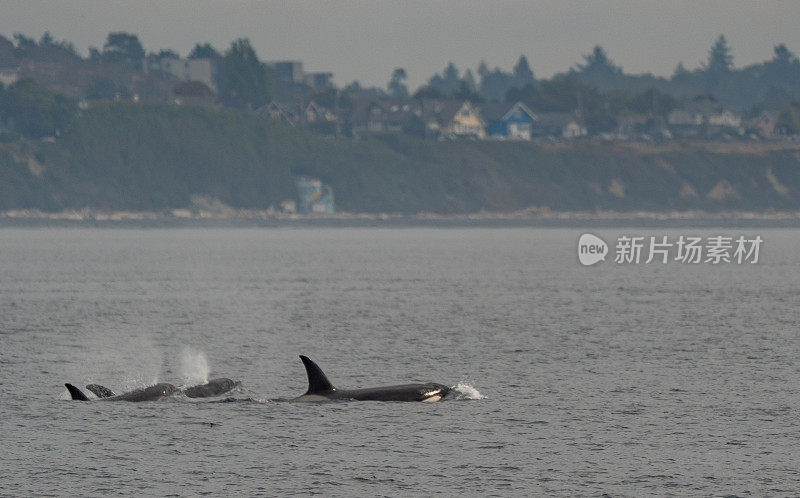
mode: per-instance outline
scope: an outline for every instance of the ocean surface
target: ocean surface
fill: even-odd
[[[576,246],[583,229],[515,228],[284,228],[198,229],[2,228],[0,234],[0,495],[305,495],[366,496],[441,495],[495,496],[800,495],[800,229],[744,230],[764,238],[759,264],[616,264],[610,258],[590,268],[579,265]],[[339,402],[302,404],[286,402],[308,386],[299,354],[309,355],[342,389],[433,380],[457,388],[440,403]],[[134,403],[69,400],[64,384],[100,383],[119,391],[161,381],[185,386],[218,375],[242,381],[242,387],[222,398],[195,401],[178,395],[159,402]],[[621,234],[735,236],[737,229],[638,229],[591,230],[611,244]]]

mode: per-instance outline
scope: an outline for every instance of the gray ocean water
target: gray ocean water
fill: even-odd
[[[13,229],[0,229],[0,495],[54,494],[219,495],[474,495],[591,496],[694,495],[783,496],[800,494],[800,315],[799,230],[745,230],[765,240],[757,265],[579,265],[576,250],[580,229],[494,228]],[[296,404],[283,401],[304,392],[307,380],[298,353],[314,358],[338,387],[351,388],[429,380],[459,387],[454,398],[437,403],[340,402],[324,404]],[[70,402],[63,384],[99,382],[120,391],[160,380],[180,385],[205,376],[228,376],[244,383],[227,402],[175,398],[149,403]],[[737,235],[737,230],[594,230],[608,241],[623,233],[662,235]]]

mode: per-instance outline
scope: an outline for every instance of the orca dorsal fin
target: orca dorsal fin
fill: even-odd
[[[308,378],[309,386],[306,394],[313,394],[332,391],[335,391],[336,389],[321,370],[319,366],[306,356],[300,355],[300,357],[305,366]]]
[[[69,383],[64,383],[69,392],[71,396],[72,400],[89,401],[89,398],[79,389],[73,385]]]
[[[99,398],[106,398],[116,396],[116,393],[104,386],[97,384],[90,384],[85,386],[87,390],[91,391],[94,394]]]

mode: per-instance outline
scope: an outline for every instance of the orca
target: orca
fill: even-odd
[[[154,385],[117,395],[112,391],[102,386],[95,384],[90,384],[87,388],[102,400],[113,401],[128,401],[132,402],[151,401],[158,401],[174,393],[178,390],[174,385],[166,383],[160,383]],[[89,398],[79,389],[72,384],[66,383],[66,386],[73,400],[89,401]]]
[[[84,387],[88,390],[94,394],[99,398],[104,398],[116,396],[116,393],[104,386],[97,384],[90,384]]]
[[[218,378],[207,381],[205,384],[197,385],[183,389],[182,391],[188,398],[204,398],[218,396],[228,392],[241,384],[239,383],[227,378]]]
[[[228,392],[241,384],[227,378],[217,378],[210,380],[203,384],[192,386],[181,390],[188,398],[204,398],[218,396]],[[99,398],[106,399],[117,396],[115,392],[104,386],[97,384],[90,384],[85,387]],[[173,392],[178,392],[175,388]],[[71,394],[74,391],[70,390]]]
[[[449,387],[437,383],[411,384],[349,390],[337,389],[328,379],[319,366],[306,356],[299,355],[306,369],[309,385],[306,393],[290,401],[297,402],[304,402],[338,400],[378,401],[409,401],[432,402],[438,401],[445,397],[450,390]]]

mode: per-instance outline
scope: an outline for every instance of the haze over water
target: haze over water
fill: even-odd
[[[533,495],[791,495],[800,492],[797,458],[800,275],[796,250],[797,230],[610,230],[595,232],[609,242],[619,233],[658,235],[761,235],[765,242],[758,265],[616,265],[608,261],[587,269],[577,262],[578,229],[403,228],[315,229],[5,229],[0,230],[0,374],[1,494],[245,494],[404,495],[408,494]],[[298,353],[316,360],[334,384],[345,389],[428,380],[479,391],[487,399],[463,399],[432,403],[363,403],[293,404],[282,401],[305,392],[306,378]],[[155,403],[68,402],[63,383],[100,383],[119,391],[158,381],[176,383],[223,376],[244,382],[230,402],[192,401],[179,396]]]

